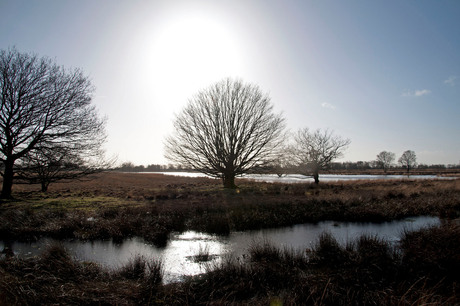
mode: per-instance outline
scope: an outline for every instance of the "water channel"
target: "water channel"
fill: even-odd
[[[234,256],[242,259],[252,244],[259,242],[269,242],[277,247],[303,250],[313,246],[321,233],[327,232],[333,235],[339,242],[344,244],[364,234],[369,235],[374,235],[392,242],[397,242],[405,230],[414,230],[433,225],[439,225],[440,221],[437,217],[422,216],[402,220],[380,223],[362,223],[325,221],[314,224],[304,224],[273,229],[239,232],[232,232],[229,236],[223,237],[190,231],[172,234],[166,247],[160,248],[145,242],[140,238],[132,238],[118,244],[111,241],[93,241],[65,240],[61,242],[73,257],[78,260],[95,262],[103,266],[114,269],[125,264],[136,256],[141,256],[149,260],[162,260],[165,274],[164,283],[179,281],[186,275],[195,275],[205,272],[206,265],[192,259],[201,252],[205,251],[211,255],[207,264],[215,264],[220,262],[227,256]],[[54,241],[50,239],[43,238],[33,243],[26,243],[14,242],[11,246],[16,256],[24,257],[37,255]],[[0,250],[4,248],[3,241],[0,241]]]

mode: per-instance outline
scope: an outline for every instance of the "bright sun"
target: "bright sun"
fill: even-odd
[[[221,23],[208,17],[196,15],[178,17],[169,21],[161,27],[153,41],[151,58],[153,62],[152,66],[157,84],[162,84],[167,87],[171,85],[177,87],[178,85],[188,92],[190,86],[202,86],[207,83],[211,83],[228,76],[238,76],[238,71],[242,64],[235,35]],[[202,88],[193,88],[194,92]]]

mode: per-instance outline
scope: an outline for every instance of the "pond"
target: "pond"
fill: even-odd
[[[115,243],[111,241],[94,241],[90,242],[74,240],[63,240],[62,244],[76,260],[95,262],[109,268],[121,267],[136,256],[141,256],[149,260],[162,260],[165,273],[164,282],[168,283],[181,280],[184,276],[205,273],[207,264],[218,264],[227,256],[231,255],[242,259],[250,246],[258,242],[269,242],[278,247],[302,250],[313,246],[321,233],[327,232],[333,235],[339,242],[344,244],[355,239],[363,234],[374,235],[392,242],[397,242],[401,236],[404,230],[416,230],[426,226],[439,225],[440,221],[437,217],[422,216],[384,223],[362,223],[325,221],[314,224],[304,224],[280,228],[241,232],[232,232],[229,236],[223,237],[190,231],[172,234],[166,247],[159,248],[145,242],[140,238],[134,238],[128,239],[121,243]],[[15,255],[22,257],[37,255],[54,240],[44,238],[34,243],[25,243],[15,242],[11,245]],[[209,261],[204,263],[194,260],[195,256],[203,254],[209,254]],[[5,246],[0,241],[0,250]]]

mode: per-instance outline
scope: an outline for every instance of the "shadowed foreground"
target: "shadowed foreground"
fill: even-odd
[[[379,238],[363,236],[346,246],[342,246],[328,234],[323,234],[314,247],[303,252],[295,252],[276,248],[267,243],[256,244],[248,250],[248,256],[244,261],[230,258],[208,273],[177,283],[162,285],[161,262],[146,262],[141,258],[134,258],[130,263],[118,270],[107,271],[94,264],[73,261],[64,249],[58,245],[52,246],[39,257],[29,259],[7,258],[0,260],[0,299],[5,304],[33,305],[38,304],[80,304],[143,305],[148,304],[191,305],[225,304],[288,305],[302,304],[319,305],[340,305],[361,304],[384,305],[444,304],[451,305],[460,303],[460,256],[460,226],[453,224],[439,226],[403,234],[400,244],[396,248]]]

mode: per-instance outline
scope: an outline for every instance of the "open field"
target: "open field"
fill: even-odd
[[[281,250],[266,244],[252,246],[246,262],[230,259],[206,274],[178,283],[162,285],[161,262],[146,262],[139,257],[120,270],[108,271],[94,264],[74,261],[60,246],[53,246],[40,257],[25,259],[5,257],[0,260],[0,300],[7,304],[116,304],[121,305],[172,304],[257,304],[261,305],[326,304],[332,305],[367,304],[387,305],[392,304],[408,305],[429,303],[450,305],[460,303],[460,248],[460,228],[456,219],[460,218],[460,180],[355,181],[313,184],[273,184],[238,180],[238,190],[224,190],[218,180],[167,176],[159,174],[100,173],[94,180],[50,185],[48,193],[39,193],[39,186],[15,185],[13,192],[15,199],[0,204],[0,240],[33,240],[41,237],[122,240],[131,236],[139,236],[160,246],[166,244],[171,231],[194,230],[225,235],[231,231],[265,228],[325,220],[350,221],[384,221],[419,215],[439,216],[445,221],[441,226],[404,234],[400,244],[393,246],[374,237],[363,237],[346,246],[340,246],[331,236],[323,235],[314,248],[301,252]]]
[[[160,246],[165,244],[171,231],[193,230],[224,235],[234,230],[244,230],[274,227],[326,220],[379,222],[421,215],[430,215],[453,219],[460,217],[460,180],[406,180],[384,181],[360,181],[311,184],[275,184],[238,180],[238,190],[224,190],[219,180],[170,176],[159,174],[114,173],[101,173],[92,180],[51,185],[48,193],[39,193],[35,185],[16,185],[14,192],[16,199],[2,203],[0,207],[0,239],[33,240],[41,236],[49,236],[58,238],[99,239],[113,238],[119,240],[132,236],[140,236]]]

